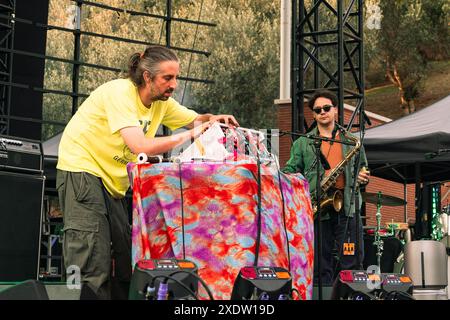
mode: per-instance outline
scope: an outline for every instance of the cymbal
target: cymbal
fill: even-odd
[[[395,197],[389,195],[381,194],[380,204],[386,206],[401,206],[406,204],[406,201],[400,198]],[[361,192],[362,196],[365,202],[371,203],[374,204],[379,204],[378,193]]]

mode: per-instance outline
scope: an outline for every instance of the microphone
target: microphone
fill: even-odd
[[[338,127],[335,122],[334,130],[333,128],[331,139],[333,139],[334,140],[338,129]],[[331,141],[330,140],[330,145],[333,145],[334,141]]]

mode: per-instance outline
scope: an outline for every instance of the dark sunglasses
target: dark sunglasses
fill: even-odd
[[[322,108],[325,112],[329,112],[333,106],[331,105],[324,105],[324,106],[316,108],[313,108],[313,110],[316,114],[320,114],[322,110]]]

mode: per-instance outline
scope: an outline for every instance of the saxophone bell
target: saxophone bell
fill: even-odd
[[[343,194],[341,190],[335,190],[332,194],[331,196],[326,197],[320,202],[321,210],[326,209],[333,207],[334,211],[339,212],[340,212],[343,206]],[[317,209],[318,209],[316,204],[315,203],[313,207],[314,215],[317,215]]]

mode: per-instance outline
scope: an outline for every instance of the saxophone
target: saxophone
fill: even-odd
[[[344,171],[345,167],[352,157],[356,155],[361,146],[360,140],[350,134],[344,129],[342,129],[344,136],[349,140],[353,141],[355,145],[351,151],[347,153],[342,161],[331,171],[329,175],[325,176],[320,185],[321,189],[321,195],[320,202],[321,208],[327,208],[332,205],[335,211],[338,212],[340,211],[343,205],[343,195],[340,190],[336,190],[333,194],[329,195],[328,190],[336,183],[337,179],[342,173]],[[312,202],[314,217],[316,217],[317,211],[317,201],[314,196]]]

